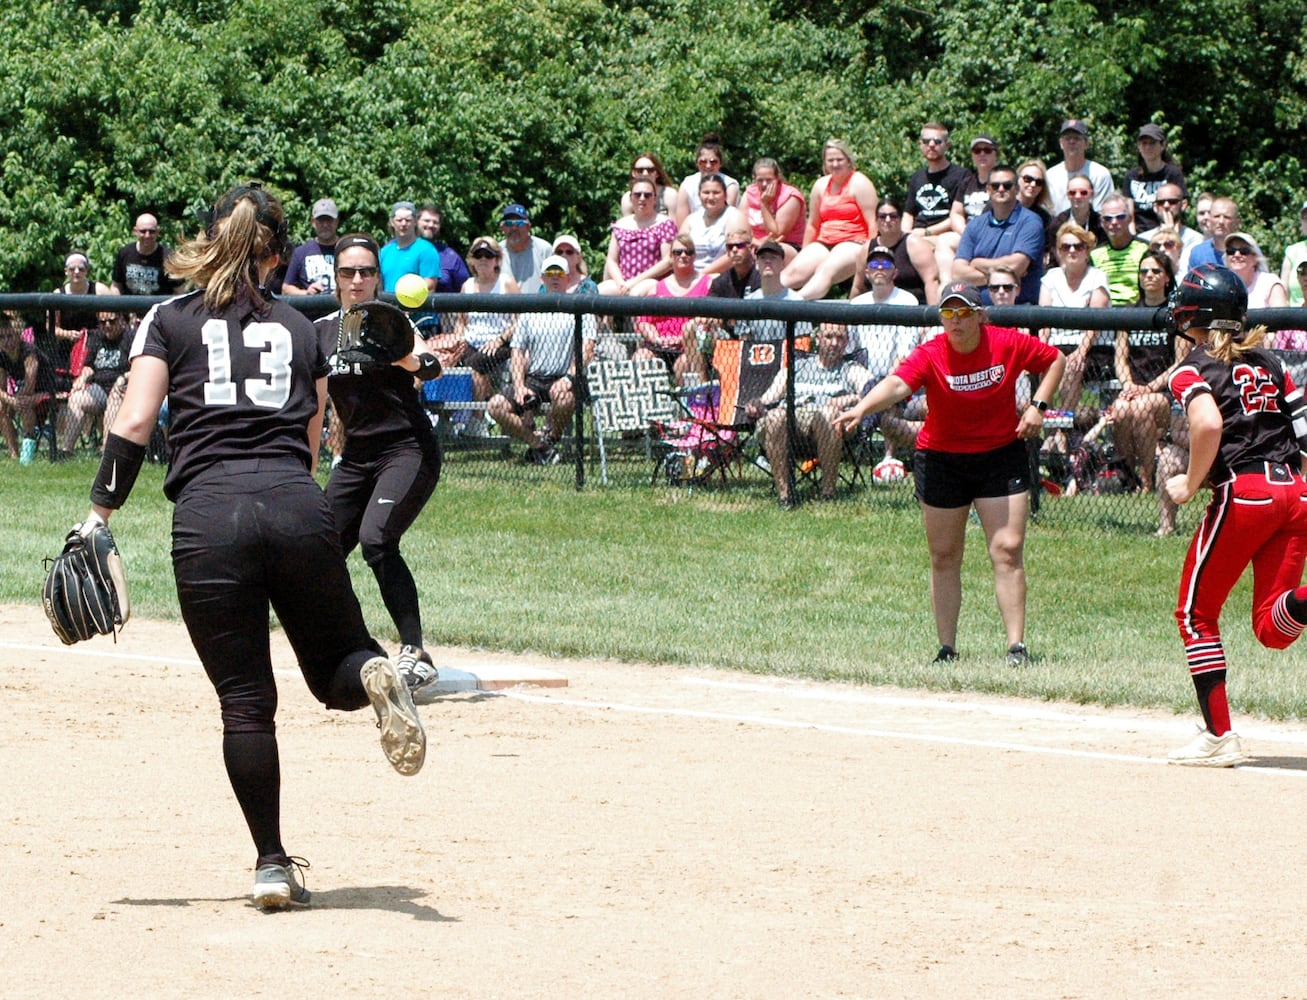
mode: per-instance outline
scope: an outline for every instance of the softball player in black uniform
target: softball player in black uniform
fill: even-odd
[[[133,338],[131,378],[92,489],[92,516],[105,520],[128,499],[165,394],[169,403],[171,464],[163,490],[174,503],[172,556],[180,606],[190,637],[220,700],[225,766],[258,852],[253,900],[263,909],[308,903],[309,895],[294,869],[304,863],[286,854],[280,832],[279,761],[274,722],[277,700],[269,647],[268,606],[276,611],[311,691],[328,709],[357,710],[371,702],[377,714],[384,752],[400,774],[416,774],[425,759],[425,737],[406,685],[364,626],[325,497],[311,475],[325,405],[327,365],[311,322],[284,303],[269,299],[262,287],[284,252],[285,221],[279,204],[259,189],[235,188],[217,204],[209,233],[179,247],[166,266],[174,277],[189,280],[200,289],[151,307]]]
[[[1301,473],[1301,450],[1307,442],[1307,403],[1278,358],[1262,346],[1265,326],[1245,332],[1247,292],[1239,276],[1225,268],[1206,263],[1188,272],[1171,297],[1173,328],[1196,345],[1169,379],[1170,389],[1189,417],[1190,451],[1187,472],[1168,478],[1165,489],[1177,504],[1185,503],[1207,484],[1213,496],[1193,537],[1182,569],[1176,617],[1205,726],[1192,742],[1168,755],[1175,764],[1228,767],[1245,758],[1240,739],[1232,730],[1226,691],[1226,660],[1220,632],[1220,616],[1227,597],[1249,564],[1253,569],[1252,627],[1257,640],[1267,648],[1286,649],[1307,629],[1307,588],[1301,585],[1307,557],[1307,485]]]
[[[432,688],[438,674],[424,648],[417,586],[399,548],[400,538],[418,517],[439,481],[442,457],[440,445],[420,402],[413,378],[438,378],[441,366],[415,330],[413,354],[392,365],[366,371],[339,361],[336,352],[341,311],[316,321],[321,344],[332,365],[327,389],[343,426],[345,441],[340,463],[333,469],[326,492],[346,556],[358,545],[376,579],[384,602],[398,630],[401,648],[395,663],[411,689]],[[369,236],[351,233],[338,239],[335,251],[336,293],[344,308],[376,298],[380,288],[378,246]]]

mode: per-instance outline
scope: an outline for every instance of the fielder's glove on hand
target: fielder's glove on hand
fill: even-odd
[[[109,528],[98,518],[93,516],[67,533],[63,551],[52,560],[47,560],[48,572],[43,589],[43,606],[55,633],[64,644],[70,645],[98,634],[109,634],[126,623],[130,614],[129,598],[122,560]]]
[[[371,300],[357,304],[342,314],[338,339],[338,360],[349,365],[357,364],[367,368],[384,367],[412,353],[414,345],[414,329],[407,315],[397,307],[378,300]]]

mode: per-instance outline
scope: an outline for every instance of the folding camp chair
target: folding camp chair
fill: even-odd
[[[764,393],[781,369],[785,355],[784,342],[721,339],[714,345],[713,364],[717,377],[712,383],[671,392],[683,410],[681,419],[659,429],[664,446],[653,474],[656,481],[660,470],[669,483],[695,486],[718,478],[724,483],[742,477],[746,459],[764,471],[754,438],[755,421],[746,414],[746,404]]]
[[[866,486],[866,469],[875,465],[884,455],[883,443],[874,441],[872,420],[862,422],[852,433],[844,437],[838,474],[839,482],[850,490]],[[805,437],[796,447],[794,456],[796,485],[802,488],[819,486],[821,472],[815,449]]]
[[[634,361],[596,361],[588,365],[586,372],[591,414],[599,456],[601,483],[608,484],[605,436],[614,433],[640,431],[644,437],[646,457],[652,454],[651,427],[669,421],[675,416],[675,404],[670,395],[670,378],[666,365],[657,358]]]

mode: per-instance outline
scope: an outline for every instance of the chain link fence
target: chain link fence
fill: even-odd
[[[432,296],[415,321],[445,365],[444,376],[417,389],[446,451],[446,476],[520,484],[547,482],[585,489],[724,491],[745,503],[806,502],[833,497],[884,508],[912,506],[911,456],[925,401],[915,397],[863,425],[845,441],[832,443],[822,411],[825,400],[861,391],[824,366],[814,367],[825,323],[848,340],[836,369],[872,382],[886,375],[911,345],[939,330],[935,308],[792,301],[777,297],[747,300],[469,294]],[[1202,509],[1191,504],[1177,511],[1157,486],[1187,463],[1187,423],[1164,385],[1173,347],[1165,331],[1165,311],[1148,308],[1072,309],[1011,306],[990,308],[988,322],[1032,331],[1051,328],[1067,354],[1085,329],[1099,331],[1080,365],[1071,365],[1031,460],[1035,521],[1138,534],[1191,531]],[[57,314],[125,315],[128,339],[135,319],[158,299],[148,297],[0,294],[1,329],[13,330],[43,358],[46,405],[30,415],[11,405],[4,410],[6,444],[30,435],[39,438],[41,453],[56,461],[70,450],[98,447],[105,408],[112,414],[113,387],[103,408],[80,407],[78,434],[68,429],[68,403],[78,342],[56,319]],[[1278,331],[1271,340],[1296,376],[1307,376],[1307,309],[1254,310],[1249,319]],[[330,296],[287,300],[314,318],[337,308]],[[8,399],[21,387],[21,365],[12,357],[3,374]],[[166,461],[165,426],[152,453]]]

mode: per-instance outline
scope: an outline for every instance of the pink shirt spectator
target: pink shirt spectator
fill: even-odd
[[[629,279],[655,265],[661,258],[663,244],[672,242],[678,234],[678,226],[669,216],[645,228],[626,228],[612,225],[613,238],[618,242],[618,266],[624,279]]]
[[[688,316],[642,316],[640,320],[653,324],[657,334],[652,340],[653,346],[665,349],[680,349],[682,345],[682,332]],[[676,297],[685,298],[705,297],[715,275],[705,274],[700,276],[693,286],[678,297],[667,287],[668,277],[658,281],[653,292],[653,297],[664,298]]]
[[[806,221],[806,199],[799,189],[787,183],[781,183],[777,196],[774,211],[778,211],[789,199],[797,198],[801,207],[795,222],[782,238],[783,242],[793,244],[796,248],[802,245]],[[760,243],[771,237],[763,226],[759,186],[755,183],[750,185],[745,191],[746,215],[755,240]]]

